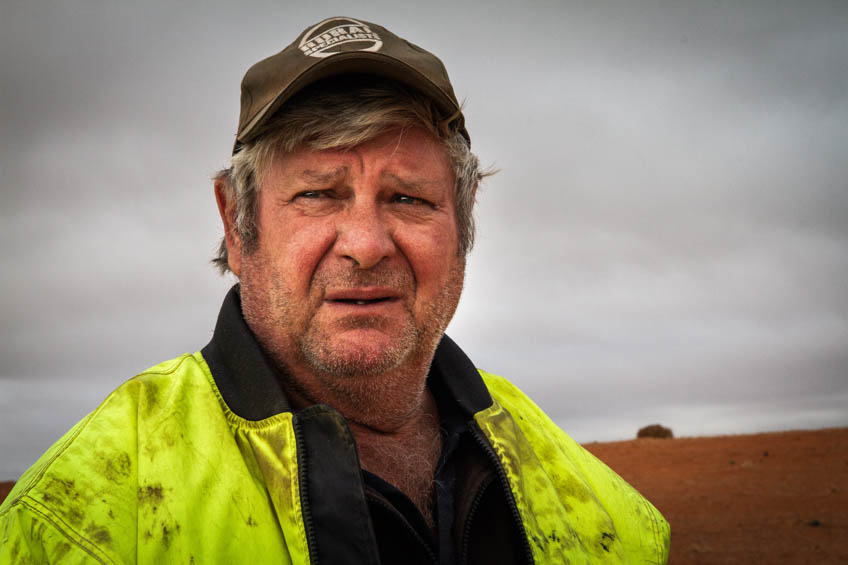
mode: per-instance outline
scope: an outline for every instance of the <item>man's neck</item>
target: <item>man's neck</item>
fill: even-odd
[[[361,467],[388,482],[403,492],[415,503],[429,524],[433,523],[432,508],[433,478],[442,447],[439,414],[434,397],[425,384],[426,374],[421,379],[420,392],[414,395],[407,379],[400,378],[396,375],[379,377],[385,385],[378,394],[365,395],[358,392],[348,395],[333,390],[320,394],[307,390],[298,382],[288,381],[287,393],[293,407],[298,410],[317,403],[328,404],[340,412],[347,420],[358,447]],[[404,383],[403,387],[391,386],[391,383]]]
[[[349,425],[357,443],[362,468],[380,477],[404,492],[417,507],[432,529],[434,524],[432,503],[433,499],[433,481],[437,464],[442,448],[439,416],[435,401],[429,389],[425,389],[425,400],[419,413],[398,429],[388,433],[376,431],[371,428],[353,422]]]

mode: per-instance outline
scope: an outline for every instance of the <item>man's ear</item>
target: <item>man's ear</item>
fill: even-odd
[[[226,179],[216,178],[214,182],[214,191],[219,212],[224,226],[227,251],[228,264],[229,268],[236,277],[240,277],[241,257],[241,241],[235,228],[235,213],[236,207],[235,196],[228,197],[229,193]]]

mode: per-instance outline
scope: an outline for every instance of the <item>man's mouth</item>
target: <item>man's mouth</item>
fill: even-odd
[[[388,301],[393,299],[389,297],[381,297],[383,298],[367,299],[337,299],[331,300],[332,302],[350,304],[361,305],[365,305]]]
[[[325,295],[325,300],[331,303],[364,306],[395,301],[399,299],[400,293],[392,288],[382,287],[361,287],[357,288],[337,289],[329,290]]]

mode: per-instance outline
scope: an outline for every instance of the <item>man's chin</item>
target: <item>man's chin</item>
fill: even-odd
[[[418,340],[414,331],[392,336],[379,330],[360,328],[353,330],[349,330],[331,338],[317,339],[308,339],[301,343],[301,350],[308,364],[314,369],[322,373],[338,377],[351,377],[374,376],[389,372],[403,365],[410,357]]]

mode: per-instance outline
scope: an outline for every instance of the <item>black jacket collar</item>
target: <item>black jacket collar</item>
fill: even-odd
[[[241,310],[239,286],[235,285],[228,293],[222,305],[212,339],[208,345],[202,349],[202,354],[209,366],[217,386],[230,409],[236,414],[248,420],[261,420],[279,413],[291,411],[291,406],[283,388],[278,369],[262,350],[243,318]],[[459,409],[469,417],[491,405],[492,399],[473,363],[451,339],[445,335],[436,350],[428,378],[455,401]]]

